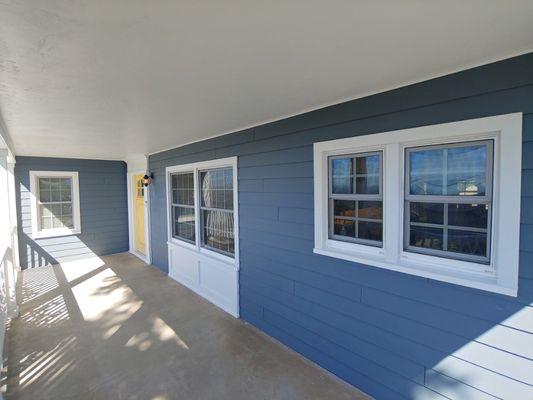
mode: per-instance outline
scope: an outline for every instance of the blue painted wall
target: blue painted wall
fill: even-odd
[[[16,157],[15,174],[17,193],[17,207],[20,261],[22,268],[39,266],[72,260],[90,255],[102,255],[128,251],[128,229],[126,163],[119,161],[113,161],[28,157]],[[51,238],[33,239],[30,203],[30,183],[29,170],[64,171],[78,171],[79,175],[80,194],[81,234]]]
[[[151,228],[153,263],[164,271],[168,270],[167,262],[164,171],[167,166],[238,155],[241,275],[240,280],[240,304],[242,318],[359,388],[380,399],[431,398],[485,399],[533,399],[533,197],[533,53],[316,111],[254,128],[152,155],[148,166],[155,176],[151,191]],[[522,211],[519,296],[513,298],[335,259],[313,254],[313,178],[312,143],[319,141],[501,114],[524,112]]]

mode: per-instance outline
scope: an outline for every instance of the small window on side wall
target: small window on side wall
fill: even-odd
[[[58,171],[30,171],[30,191],[32,195],[31,209],[32,215],[32,224],[33,236],[36,238],[77,234],[81,232],[81,224],[79,198],[79,185],[77,172]]]

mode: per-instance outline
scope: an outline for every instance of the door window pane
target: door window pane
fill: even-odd
[[[141,178],[136,181],[136,194],[137,198],[143,198],[144,196],[144,188],[143,179]]]

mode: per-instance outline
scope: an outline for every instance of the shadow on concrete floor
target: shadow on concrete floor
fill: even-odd
[[[365,399],[363,394],[265,336],[240,320],[235,319],[150,266],[129,254],[123,254],[79,260],[52,267],[42,267],[24,271],[19,289],[21,303],[20,316],[11,322],[8,331],[5,385],[7,399],[203,399],[255,399]]]

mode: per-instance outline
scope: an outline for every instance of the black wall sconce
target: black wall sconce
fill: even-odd
[[[152,182],[154,175],[153,177],[153,173],[150,173],[150,175],[146,174],[143,176],[142,180],[142,184],[146,187],[148,187]]]

